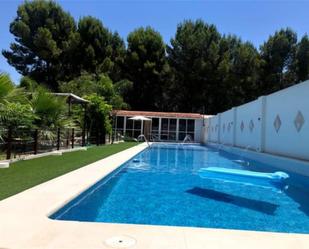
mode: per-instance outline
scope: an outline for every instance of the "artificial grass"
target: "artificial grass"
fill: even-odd
[[[131,147],[135,146],[137,142],[126,142],[117,144],[91,147],[86,151],[65,152],[62,156],[48,156],[29,160],[19,161],[11,164],[9,168],[0,169],[0,200],[1,200],[17,193],[66,173],[84,166]]]

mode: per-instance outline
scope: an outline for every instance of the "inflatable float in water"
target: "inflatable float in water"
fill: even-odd
[[[271,187],[282,188],[286,185],[286,181],[289,177],[288,173],[277,171],[279,172],[269,173],[258,172],[243,170],[226,168],[214,167],[209,167],[205,168],[201,168],[198,172],[199,176],[202,178],[212,179],[225,181],[241,183],[245,184],[250,185],[265,187]]]

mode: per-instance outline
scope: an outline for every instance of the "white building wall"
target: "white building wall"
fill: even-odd
[[[207,119],[206,124],[204,138],[204,142],[210,142],[228,144],[249,149],[301,159],[309,160],[309,80],[299,84],[274,93],[267,96],[263,96],[256,100],[238,107],[232,109]],[[227,125],[231,124],[230,133],[227,132]]]

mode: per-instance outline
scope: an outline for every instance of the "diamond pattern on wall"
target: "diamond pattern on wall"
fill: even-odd
[[[279,115],[277,115],[275,119],[273,124],[276,131],[278,133],[280,129],[282,123]]]
[[[252,119],[251,118],[249,125],[250,132],[252,132],[254,128],[254,123]]]
[[[244,129],[244,122],[242,120],[240,127],[241,131],[245,130]]]
[[[297,132],[301,132],[299,131],[301,130],[303,125],[305,122],[305,120],[303,115],[299,110],[294,120],[294,124],[297,131]]]

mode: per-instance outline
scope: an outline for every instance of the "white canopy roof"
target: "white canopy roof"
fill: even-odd
[[[137,120],[146,121],[150,121],[153,120],[144,116],[135,116],[128,119],[133,120]]]

